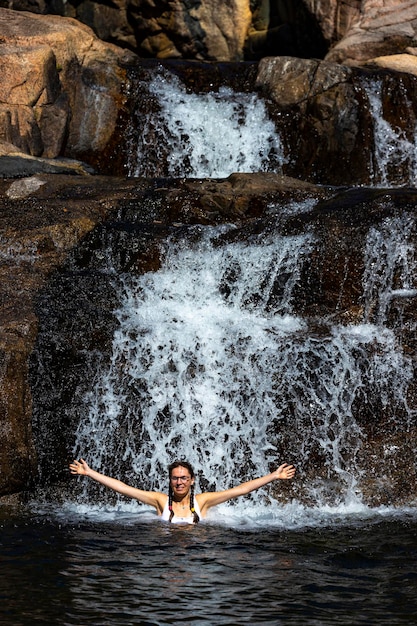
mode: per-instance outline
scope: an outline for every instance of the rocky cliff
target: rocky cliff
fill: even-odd
[[[133,247],[121,252],[120,265],[137,271],[158,263],[155,242],[182,223],[255,222],[264,217],[271,200],[338,197],[327,212],[338,212],[340,220],[329,221],[327,228],[335,247],[339,234],[357,220],[383,219],[384,201],[375,203],[372,191],[359,197],[337,194],[330,185],[350,184],[368,167],[369,124],[358,112],[361,105],[360,78],[376,70],[383,81],[383,104],[393,125],[414,133],[416,97],[415,27],[417,2],[346,1],[313,2],[312,0],[219,3],[138,0],[110,6],[98,3],[54,3],[54,10],[67,17],[42,13],[52,13],[52,3],[40,2],[29,12],[25,2],[11,2],[12,9],[0,9],[0,232],[2,310],[0,322],[0,417],[2,454],[0,460],[0,492],[3,495],[24,489],[35,480],[39,443],[45,434],[43,415],[53,416],[62,397],[77,394],[80,379],[74,373],[84,366],[82,340],[94,350],[108,341],[107,331],[96,321],[101,314],[111,328],[111,288],[101,265],[101,238],[109,230],[143,229],[147,244],[140,252]],[[212,61],[254,60],[255,87],[266,99],[277,125],[288,130],[287,153],[292,155],[285,173],[293,176],[292,182],[277,175],[233,178],[227,182],[124,180],[120,136],[124,134],[131,105],[130,69],[141,64],[141,56]],[[345,284],[343,312],[346,319],[357,316],[354,279],[345,283],[347,236],[340,251],[326,258],[325,269],[314,268],[323,287],[321,294],[309,294],[306,287],[305,302],[310,301],[311,310],[322,305],[313,300],[324,293],[330,298],[325,314],[333,315]],[[43,446],[41,468],[45,479],[60,476],[74,425],[64,411],[57,426],[64,435]],[[79,313],[71,300],[63,300],[71,312],[67,317],[62,303],[52,310],[51,285],[76,274],[86,304],[75,339],[70,326]],[[139,227],[122,225],[119,215],[125,202],[149,208]],[[395,211],[414,210],[414,192],[385,192]],[[64,329],[55,345],[42,352],[47,337],[55,323]],[[399,468],[395,480],[408,498],[405,472]],[[404,344],[415,361],[415,347],[410,334]],[[340,282],[332,275],[332,259],[337,256]],[[43,352],[42,367],[33,368],[34,355]],[[91,176],[92,171],[119,176]],[[48,460],[56,453],[56,458],[48,470]],[[48,358],[51,360],[51,369],[43,368]],[[390,415],[382,425],[388,429]],[[109,308],[104,305],[107,290]]]

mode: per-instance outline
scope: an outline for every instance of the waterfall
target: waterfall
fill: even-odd
[[[304,323],[291,313],[291,301],[303,258],[309,251],[311,244],[309,237],[279,238],[250,246],[238,243],[218,247],[217,242],[223,229],[201,229],[201,238],[195,247],[181,240],[168,242],[163,266],[160,271],[138,278],[126,277],[119,314],[120,327],[115,335],[112,366],[92,394],[90,415],[79,427],[77,453],[88,446],[89,456],[99,467],[116,457],[131,465],[134,477],[145,479],[150,488],[162,488],[168,463],[175,457],[187,458],[198,467],[204,465],[212,488],[220,488],[238,465],[241,477],[250,476],[253,471],[267,472],[268,460],[273,460],[275,447],[267,435],[273,420],[282,418],[275,388],[279,383],[268,370],[276,357],[277,345],[287,345],[286,351],[292,351],[288,338],[300,331]]]
[[[366,472],[359,457],[366,436],[358,420],[358,411],[391,410],[398,413],[398,430],[409,428],[412,415],[407,403],[407,390],[413,376],[411,361],[404,355],[397,331],[388,324],[388,313],[395,302],[415,296],[415,252],[408,240],[412,226],[411,218],[405,217],[370,230],[364,251],[363,318],[355,324],[341,325],[322,320],[319,330],[316,321],[297,315],[296,294],[304,264],[320,246],[312,233],[286,237],[278,231],[251,236],[249,241],[235,241],[233,227],[195,227],[186,235],[173,237],[165,243],[162,268],[139,277],[124,275],[120,294],[119,325],[114,337],[110,367],[97,373],[97,381],[86,399],[88,409],[78,428],[75,454],[87,457],[93,467],[149,489],[166,490],[166,466],[175,458],[187,458],[197,469],[200,489],[221,489],[266,472],[284,461],[295,463],[301,473],[317,475],[308,484],[306,497],[317,504],[361,500],[360,482]],[[84,483],[89,498],[97,485]],[[254,496],[260,504],[266,494],[258,491]]]
[[[147,111],[140,110],[133,116],[130,132],[128,172],[130,176],[157,176],[211,178],[224,178],[235,172],[281,171],[284,159],[281,141],[273,123],[269,118],[265,103],[256,93],[237,93],[229,87],[221,86],[217,92],[199,93],[189,92],[177,77],[166,71],[158,71],[149,82],[139,82],[138,92],[148,92]]]
[[[279,111],[277,105],[273,105],[274,115],[281,120],[279,129],[270,116],[266,102],[256,91],[240,91],[224,85],[216,88],[208,75],[206,88],[186,85],[166,68],[158,66],[131,81],[129,97],[134,104],[128,126],[126,144],[123,150],[126,155],[126,170],[129,176],[152,177],[225,178],[233,173],[266,171],[282,173],[290,163],[294,177],[305,167],[305,163],[297,163],[304,153],[299,153],[298,130],[292,129],[290,124],[284,126],[285,110]],[[363,103],[361,110],[355,112],[364,124],[361,132],[368,137],[361,149],[370,154],[365,156],[363,166],[366,171],[358,174],[360,180],[369,176],[372,185],[383,187],[414,185],[417,179],[417,122],[412,103],[411,86],[400,82],[391,85],[388,79],[361,76],[359,80]],[[311,138],[310,155],[315,162],[315,140]],[[370,122],[371,135],[366,131]]]
[[[381,80],[377,79],[363,83],[365,90],[373,123],[374,147],[370,166],[373,185],[384,186],[389,186],[409,184],[414,185],[417,180],[417,123],[414,119],[414,132],[412,137],[408,137],[403,129],[393,126],[384,116],[382,97],[383,85]]]

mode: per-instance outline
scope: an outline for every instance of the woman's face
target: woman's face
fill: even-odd
[[[171,487],[174,495],[180,497],[188,494],[190,488],[194,483],[194,479],[187,468],[182,466],[178,466],[172,470],[170,478]]]

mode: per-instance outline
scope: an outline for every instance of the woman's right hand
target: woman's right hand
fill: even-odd
[[[69,465],[70,471],[72,474],[87,475],[90,469],[87,463],[82,459],[79,460],[81,461],[75,460]]]

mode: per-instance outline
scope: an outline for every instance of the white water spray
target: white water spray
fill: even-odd
[[[165,175],[175,177],[224,178],[235,172],[281,171],[284,160],[281,142],[273,123],[269,118],[264,102],[254,93],[237,93],[226,87],[221,87],[219,91],[200,94],[189,93],[175,76],[167,73],[165,75],[157,74],[148,86],[151,95],[156,97],[159,107],[159,113],[153,112],[137,121],[138,128],[131,131],[135,136],[133,143],[137,145],[129,166],[129,174],[133,176],[156,176],[165,171]],[[155,160],[160,164],[161,172],[155,172],[155,163],[149,160],[150,149],[156,156]]]
[[[165,481],[166,467],[175,457],[186,458],[198,467],[205,467],[211,487],[220,488],[234,474],[236,465],[241,476],[250,476],[253,470],[266,472],[269,461],[275,460],[274,446],[268,437],[271,422],[282,415],[276,400],[271,363],[277,359],[277,346],[303,327],[302,321],[290,314],[293,291],[298,281],[301,264],[312,244],[308,237],[279,239],[259,245],[232,244],[215,248],[216,231],[203,229],[201,242],[193,249],[189,242],[169,243],[162,270],[136,279],[126,279],[119,316],[120,327],[115,336],[112,367],[93,392],[89,417],[79,425],[78,450],[89,448],[89,456],[95,465],[103,466],[116,456],[131,465],[134,475],[146,481],[150,488],[162,488]]]
[[[125,279],[118,315],[120,326],[114,336],[112,362],[107,372],[101,372],[88,400],[89,412],[78,428],[76,454],[86,455],[95,468],[120,476],[122,471],[127,481],[149,489],[166,490],[166,466],[175,458],[187,458],[197,469],[201,489],[221,489],[269,471],[285,460],[300,466],[316,463],[327,472],[328,480],[311,484],[309,497],[319,504],[360,501],[357,484],[362,472],[357,457],[365,436],[355,419],[355,404],[373,403],[369,390],[385,403],[397,403],[406,411],[407,387],[412,377],[412,367],[402,352],[394,332],[383,325],[384,315],[376,323],[323,327],[319,333],[294,313],[293,299],[303,265],[316,244],[311,236],[284,237],[276,234],[246,243],[222,243],[222,230],[200,227],[198,244],[185,240],[167,242],[163,266],[158,272]],[[398,247],[385,245],[385,249],[394,256],[399,254]],[[258,492],[255,496],[260,503],[266,493]]]

